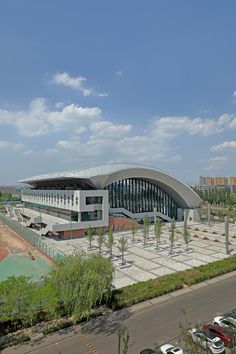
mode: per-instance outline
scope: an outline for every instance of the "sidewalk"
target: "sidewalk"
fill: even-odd
[[[178,297],[182,296],[186,294],[218,282],[220,282],[226,279],[236,276],[236,271],[233,272],[196,284],[190,287],[186,287],[168,294],[163,295],[159,297],[148,300],[125,309],[120,310],[116,312],[108,311],[108,313],[104,314],[104,318],[112,317],[112,316],[123,318],[119,315],[126,311],[131,315],[145,310],[152,307],[155,307],[165,302],[174,301]],[[2,350],[2,354],[23,354],[32,353],[37,350],[45,348],[49,345],[59,343],[72,337],[78,336],[78,340],[82,342],[80,332],[83,325],[76,325],[71,327],[64,329],[43,337],[39,336],[39,340],[25,344],[12,347]]]

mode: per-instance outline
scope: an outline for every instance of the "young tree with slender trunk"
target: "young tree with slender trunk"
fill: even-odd
[[[125,326],[119,325],[118,330],[117,328],[118,344],[118,354],[128,354],[129,344],[130,336],[129,332]]]
[[[188,232],[187,225],[187,218],[185,217],[183,229],[183,234],[182,232],[183,237],[186,247],[186,252],[190,251],[189,250],[189,249],[190,233]]]
[[[148,215],[145,215],[144,218],[143,222],[144,220],[144,228],[146,232],[147,238],[148,240],[149,238],[149,233],[150,221]]]
[[[170,246],[170,255],[174,254],[173,253],[173,250],[174,244],[177,239],[176,232],[176,224],[174,218],[173,219],[169,230],[170,232],[169,236]]]
[[[104,231],[103,227],[100,227],[98,231],[98,236],[97,240],[99,252],[100,255],[102,251],[102,245],[104,244],[105,240],[104,235]]]
[[[113,228],[110,226],[108,230],[108,238],[106,242],[105,241],[105,246],[107,247],[109,251],[110,259],[112,259],[112,254],[114,242]]]
[[[124,253],[128,250],[128,242],[127,237],[122,236],[120,240],[119,238],[119,243],[118,248],[121,253],[122,257],[122,265],[125,265]]]
[[[156,250],[158,250],[160,243],[161,236],[162,232],[162,227],[161,220],[158,216],[157,220],[156,225],[155,223],[154,229],[156,240]]]
[[[147,243],[147,232],[145,228],[143,228],[143,246],[146,247]]]
[[[131,229],[132,235],[132,241],[134,242],[136,231],[137,233],[137,227],[135,223],[133,221],[132,223]]]
[[[93,233],[93,229],[89,224],[89,226],[86,230],[86,237],[89,243],[89,247],[91,250],[92,246],[92,242],[94,239]]]

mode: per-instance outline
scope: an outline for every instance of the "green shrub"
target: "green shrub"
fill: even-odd
[[[119,289],[114,289],[109,306],[114,310],[116,310],[127,307],[146,300],[163,295],[182,288],[186,285],[190,286],[192,285],[232,271],[236,270],[236,255],[228,258],[211,263],[192,268],[188,270],[168,275],[163,276],[159,278],[141,282]]]
[[[14,345],[21,344],[23,343],[31,340],[30,336],[26,335],[22,333],[19,333],[15,334],[11,334],[1,338],[0,341],[0,350]]]
[[[153,298],[182,288],[183,284],[180,277],[179,278],[178,273],[174,274],[168,275],[163,276],[158,279],[153,279],[146,281],[141,282],[119,289],[114,290],[112,296],[110,306],[115,310],[130,306],[139,302]]]
[[[45,326],[45,328],[43,328],[42,332],[44,335],[52,333],[65,328],[72,326],[74,324],[72,320],[64,320],[66,321],[61,321],[50,324]]]

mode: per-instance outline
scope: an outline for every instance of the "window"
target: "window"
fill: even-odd
[[[102,210],[94,210],[96,211],[86,212],[82,212],[81,215],[81,219],[82,223],[84,221],[91,221],[102,220]]]
[[[86,205],[98,204],[102,204],[103,202],[103,197],[101,196],[93,196],[89,197],[86,197]]]

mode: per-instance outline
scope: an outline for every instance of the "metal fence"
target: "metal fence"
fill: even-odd
[[[36,233],[4,215],[4,214],[0,213],[0,220],[4,222],[5,224],[9,226],[9,228],[13,230],[20,235],[26,240],[29,242],[38,249],[45,253],[46,255],[55,260],[62,260],[65,256],[47,245],[43,241],[40,236],[36,234]]]

